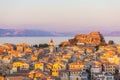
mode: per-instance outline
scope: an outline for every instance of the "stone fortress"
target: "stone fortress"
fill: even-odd
[[[76,45],[74,44],[81,45],[89,44],[92,45],[105,45],[106,43],[102,34],[99,33],[101,32],[92,32],[88,34],[80,34],[74,35],[76,36],[72,39],[67,40],[69,41],[65,41],[61,43],[62,46],[71,45]]]

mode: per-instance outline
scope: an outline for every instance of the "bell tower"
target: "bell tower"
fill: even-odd
[[[51,38],[49,45],[50,54],[51,53],[53,53],[54,49],[54,43],[52,39]]]

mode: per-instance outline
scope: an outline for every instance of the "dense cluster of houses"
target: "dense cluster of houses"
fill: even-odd
[[[72,45],[60,47],[55,47],[52,40],[51,40],[48,48],[38,48],[32,47],[29,45],[25,43],[20,44],[16,45],[12,44],[0,44],[0,80],[120,80],[120,45],[116,44],[108,45],[100,45],[98,46],[94,45],[90,45],[82,44]]]

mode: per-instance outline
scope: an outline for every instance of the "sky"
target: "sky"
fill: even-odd
[[[64,32],[68,32],[84,30],[119,30],[120,28],[120,0],[0,0],[0,28],[9,28],[14,29],[12,28],[23,29],[38,29],[52,31]]]

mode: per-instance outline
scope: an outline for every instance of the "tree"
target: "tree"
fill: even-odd
[[[34,45],[33,46],[33,47],[38,48],[38,45],[36,44]]]
[[[117,69],[115,69],[115,74],[118,75],[119,74],[119,70]]]
[[[110,45],[114,45],[114,41],[113,40],[109,40],[108,44]]]
[[[59,47],[62,47],[62,44],[59,44]]]
[[[99,50],[99,46],[95,46],[96,51]]]

